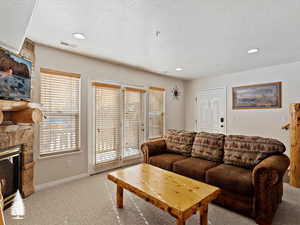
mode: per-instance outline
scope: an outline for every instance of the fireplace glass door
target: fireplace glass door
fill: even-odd
[[[20,182],[20,147],[11,147],[13,148],[4,149],[0,149],[0,184],[2,189],[2,193],[4,198],[4,207],[6,208],[10,206],[14,198],[16,193],[19,188]]]

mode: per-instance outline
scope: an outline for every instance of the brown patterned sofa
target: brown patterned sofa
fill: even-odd
[[[220,187],[223,191],[215,202],[220,205],[252,218],[260,225],[271,224],[275,213],[279,204],[282,200],[283,188],[283,177],[289,165],[289,158],[283,154],[285,147],[282,143],[274,139],[236,135],[213,134],[202,132],[198,133],[183,131],[169,130],[166,138],[154,140],[144,143],[141,148],[144,155],[144,162],[209,184]]]

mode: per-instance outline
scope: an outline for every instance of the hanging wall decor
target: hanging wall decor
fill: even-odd
[[[181,93],[178,87],[176,85],[172,90],[172,95],[174,99],[179,99],[181,95]]]
[[[237,87],[233,87],[232,91],[233,103],[233,109],[259,109],[282,108],[282,89],[281,91],[282,86],[281,82],[273,82],[275,83],[270,83],[253,85]]]

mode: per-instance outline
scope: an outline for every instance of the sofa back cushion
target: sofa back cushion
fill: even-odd
[[[223,160],[224,144],[225,135],[221,134],[213,133],[201,132],[196,134],[192,149],[192,157],[195,157],[204,159],[217,162],[222,162]]]
[[[225,137],[224,154],[224,163],[227,164],[243,167],[252,169],[259,163],[266,158],[270,156],[275,154],[279,154],[283,153],[286,149],[283,143],[277,140],[268,138],[256,137],[237,135],[230,135]]]
[[[195,132],[190,132],[181,130],[169,129],[166,138],[166,143],[167,151],[169,152],[178,153],[186,156],[190,156],[191,154],[193,142],[194,142]]]

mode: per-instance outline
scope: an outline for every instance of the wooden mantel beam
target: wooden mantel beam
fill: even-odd
[[[299,187],[300,189],[300,103],[296,103],[298,104],[291,104],[290,107],[290,117],[291,119],[290,124],[290,128],[291,148],[291,155],[290,176],[290,183],[292,186]]]
[[[33,123],[35,124],[41,122],[43,118],[43,114],[41,110],[37,108],[33,109],[29,108],[24,110],[15,112],[11,112],[11,120],[16,123]]]
[[[39,123],[43,118],[43,114],[41,110],[40,111],[40,106],[39,104],[25,101],[19,101],[1,100],[0,98],[0,124],[3,122],[4,118],[4,113],[2,112],[10,112],[10,118],[12,122],[17,123]]]

